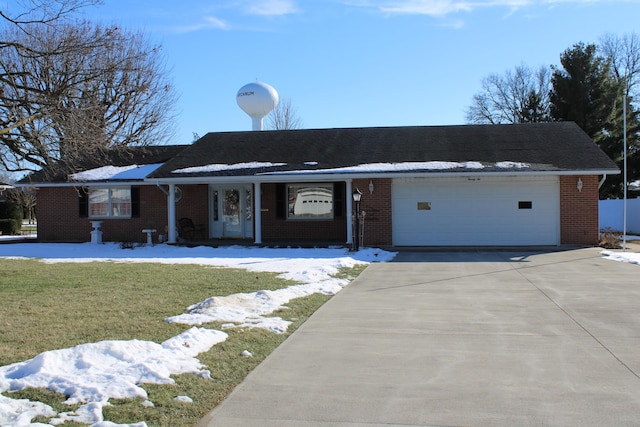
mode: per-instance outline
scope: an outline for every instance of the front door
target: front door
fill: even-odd
[[[253,238],[252,209],[252,190],[251,186],[228,186],[211,186],[210,190],[211,210],[211,229],[213,238]]]

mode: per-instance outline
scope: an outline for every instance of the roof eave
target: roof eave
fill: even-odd
[[[144,180],[149,183],[160,184],[182,184],[243,182],[252,183],[259,182],[263,183],[270,182],[294,181],[304,182],[332,180],[370,179],[383,178],[406,178],[429,177],[446,177],[491,176],[551,176],[592,175],[609,175],[621,173],[616,169],[600,169],[596,170],[567,170],[545,171],[529,171],[513,170],[480,172],[476,171],[434,172],[359,172],[355,173],[333,172],[308,172],[303,173],[294,171],[288,172],[276,172],[253,175],[171,177],[149,178]]]
[[[37,188],[54,187],[80,187],[84,186],[103,187],[126,186],[135,185],[155,185],[142,179],[137,179],[135,180],[122,180],[100,181],[79,181],[57,182],[50,182],[18,183],[14,186],[22,188],[32,188],[39,187]]]
[[[359,172],[355,173],[335,172],[302,172],[298,171],[282,172],[275,172],[252,175],[220,176],[165,177],[157,178],[146,178],[142,180],[118,180],[61,182],[55,183],[16,183],[15,187],[21,188],[48,187],[79,187],[83,186],[104,187],[135,185],[182,184],[221,183],[241,182],[254,183],[291,181],[306,182],[332,180],[371,179],[388,178],[449,177],[488,176],[533,176],[610,175],[621,174],[619,169],[599,169],[594,170],[523,171],[519,170],[491,171],[459,171],[449,172],[443,171],[423,172]]]

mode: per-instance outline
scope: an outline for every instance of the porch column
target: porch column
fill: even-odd
[[[262,244],[261,227],[261,185],[259,181],[254,184],[254,231],[254,244]]]
[[[175,184],[169,184],[168,205],[168,224],[167,228],[168,232],[168,243],[176,243],[177,239],[176,227],[175,196]]]
[[[347,239],[346,243],[349,245],[353,244],[353,205],[352,192],[353,192],[352,185],[352,180],[348,179],[350,180],[346,180],[346,193],[345,191],[347,218]]]

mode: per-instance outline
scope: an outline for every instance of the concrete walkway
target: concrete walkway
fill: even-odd
[[[326,304],[240,384],[199,426],[285,427],[342,426],[640,426],[640,266],[603,259],[597,248],[548,253],[489,252],[401,253],[393,263],[371,265],[353,283]]]

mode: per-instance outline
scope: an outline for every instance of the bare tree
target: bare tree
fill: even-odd
[[[101,26],[86,21],[51,25],[24,25],[8,29],[0,35],[0,39],[15,40],[18,45],[30,46],[28,50],[11,47],[0,50],[0,160],[8,171],[36,170],[45,167],[71,169],[79,158],[100,155],[104,149],[163,142],[170,134],[172,111],[176,98],[168,77],[160,47],[151,45],[143,34],[128,32],[116,26]]]
[[[503,75],[492,74],[482,80],[482,91],[473,97],[472,105],[467,109],[466,116],[468,122],[481,124],[482,123],[496,124],[507,123],[539,122],[549,120],[549,105],[548,96],[550,88],[550,68],[542,66],[536,70],[521,64],[512,71],[508,70]]]
[[[275,130],[299,129],[303,126],[303,122],[297,115],[295,108],[293,108],[290,99],[285,98],[280,100],[280,101],[274,110],[269,114],[268,118],[269,128]]]
[[[626,94],[634,97],[636,102],[640,102],[640,61],[640,37],[635,33],[618,36],[608,33],[601,38],[599,48],[602,53],[609,61],[612,72],[617,81],[626,83]]]
[[[12,3],[5,3],[0,11],[0,18],[16,26],[39,23],[44,24],[50,24],[78,11],[80,9],[88,6],[101,4],[102,0],[17,0]],[[10,9],[13,5],[14,9]]]
[[[17,0],[14,2],[3,5],[3,9],[0,9],[0,28],[12,28],[23,32],[29,35],[29,28],[40,25],[52,25],[57,22],[65,19],[84,7],[101,4],[102,0]],[[27,52],[32,55],[50,55],[52,52],[39,52],[30,45],[21,43],[13,38],[0,38],[0,49],[12,48],[18,51]],[[33,115],[23,119],[19,122],[6,127],[0,127],[0,134],[7,133],[16,127],[35,119],[39,115]]]
[[[0,24],[5,24],[8,28],[12,26],[28,33],[30,28],[36,25],[50,25],[67,18],[85,7],[102,4],[102,0],[17,0],[11,3],[5,3],[0,11]],[[8,47],[12,47],[25,50],[31,50],[31,47],[27,45],[22,45],[11,39],[0,39],[0,49]]]
[[[35,190],[31,189],[25,189],[15,188],[10,190],[7,195],[7,199],[15,204],[21,208],[23,212],[23,218],[27,220],[29,224],[33,224],[35,219],[36,197]]]

